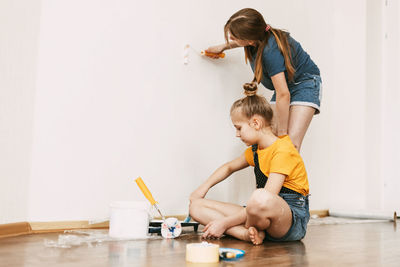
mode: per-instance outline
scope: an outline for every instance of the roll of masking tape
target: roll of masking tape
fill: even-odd
[[[200,243],[193,243],[187,244],[186,249],[186,260],[187,262],[198,263],[214,263],[219,262],[219,245],[213,244],[207,242],[204,242]]]

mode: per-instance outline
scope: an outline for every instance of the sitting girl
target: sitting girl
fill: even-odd
[[[220,238],[224,233],[240,239],[251,242],[255,245],[261,244],[264,239],[272,241],[292,241],[302,239],[306,233],[307,224],[309,220],[309,204],[308,200],[309,188],[306,170],[303,161],[288,135],[278,136],[274,135],[271,128],[271,122],[273,115],[272,109],[264,97],[256,94],[257,88],[257,83],[249,83],[244,85],[246,97],[238,100],[232,105],[230,113],[232,122],[236,130],[236,134],[248,147],[242,155],[218,168],[211,176],[190,195],[190,215],[197,221],[205,226],[202,238]],[[210,188],[227,178],[231,174],[251,165],[254,166],[257,188],[252,194],[245,208],[239,205],[212,200],[204,198]]]

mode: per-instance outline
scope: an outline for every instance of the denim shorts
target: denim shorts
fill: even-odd
[[[322,95],[322,81],[320,76],[308,73],[304,73],[300,77],[296,79],[296,82],[288,84],[290,95],[290,105],[295,105],[310,106],[316,109],[315,114],[320,114],[320,107]],[[271,104],[276,104],[276,93],[275,91],[270,101]]]
[[[269,236],[267,232],[266,233],[265,241],[277,241],[275,242],[284,241],[294,241],[301,240],[305,236],[307,228],[307,224],[310,218],[309,209],[309,203],[308,196],[304,196],[300,194],[295,194],[279,193],[279,196],[283,198],[288,204],[292,212],[292,224],[289,230],[284,236],[280,238],[276,238]]]

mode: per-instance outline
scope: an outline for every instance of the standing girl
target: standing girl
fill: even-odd
[[[304,237],[309,217],[309,211],[308,196],[309,190],[307,174],[302,160],[290,137],[286,135],[278,137],[273,132],[271,126],[273,112],[265,97],[256,95],[257,85],[250,83],[244,85],[246,97],[235,102],[231,109],[231,119],[236,131],[236,136],[249,146],[241,156],[221,166],[200,186],[190,195],[190,213],[191,217],[205,226],[203,238],[218,238],[225,233],[239,239],[251,242],[256,245],[261,244],[264,239],[272,241],[288,241],[299,240]],[[251,165],[254,166],[257,188],[248,200],[246,208],[235,204],[206,199],[204,198],[210,188],[225,179],[233,173]]]
[[[245,8],[232,15],[225,25],[224,30],[226,43],[208,48],[205,54],[213,58],[219,58],[215,55],[229,48],[244,47],[246,63],[248,60],[254,73],[253,82],[257,84],[262,83],[265,87],[275,91],[270,102],[273,106],[275,115],[273,129],[278,136],[288,134],[296,148],[300,151],[301,144],[313,116],[320,112],[320,106],[321,94],[320,90],[321,84],[320,72],[317,66],[297,41],[290,36],[288,32],[274,28],[267,24],[261,14],[253,9]]]

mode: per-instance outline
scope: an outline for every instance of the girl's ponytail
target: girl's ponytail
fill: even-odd
[[[260,43],[258,46],[256,54],[256,57],[254,67],[254,80],[256,80],[258,84],[259,83],[261,82],[263,76],[263,72],[262,63],[263,53],[264,49],[267,44],[269,34],[267,33],[265,36],[265,37]],[[247,54],[249,54],[249,49],[248,52]]]
[[[289,81],[293,81],[294,79],[295,69],[292,64],[292,58],[291,47],[289,41],[289,33],[281,30],[271,28],[270,31],[271,31],[275,38],[279,49],[284,57],[285,65]]]
[[[264,48],[267,45],[270,34],[274,35],[278,47],[284,58],[285,66],[287,73],[288,80],[289,82],[294,80],[295,69],[292,63],[292,55],[291,51],[292,51],[289,41],[289,33],[282,30],[276,29],[269,27],[265,34],[265,38],[259,42],[257,49],[255,62],[254,66],[254,79],[259,83],[261,82],[263,74],[262,60]],[[251,59],[250,47],[245,47],[246,64],[248,59]]]

